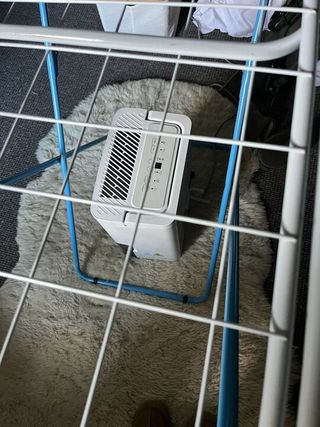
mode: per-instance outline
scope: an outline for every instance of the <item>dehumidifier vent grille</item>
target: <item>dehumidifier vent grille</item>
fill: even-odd
[[[131,181],[140,141],[140,134],[135,132],[117,131],[115,134],[104,180],[101,191],[100,196],[103,197],[121,200],[125,200],[127,199]]]

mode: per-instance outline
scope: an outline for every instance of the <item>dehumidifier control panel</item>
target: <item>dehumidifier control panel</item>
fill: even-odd
[[[177,152],[179,144],[179,138],[172,136],[160,136],[147,134],[145,137],[140,159],[132,201],[133,206],[140,208],[144,199],[143,207],[156,210],[165,210],[167,207],[174,170]],[[164,124],[163,131],[165,133],[179,134],[179,127],[174,124]],[[147,129],[153,131],[159,131],[159,123],[151,122],[147,123]]]

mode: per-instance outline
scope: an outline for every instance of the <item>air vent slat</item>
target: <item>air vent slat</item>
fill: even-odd
[[[110,172],[112,172],[114,175],[122,177],[126,180],[130,180],[131,179],[131,175],[130,170],[127,169],[129,168],[123,168],[119,169],[118,165],[109,164]]]
[[[135,159],[131,159],[131,158],[127,156],[127,151],[123,150],[123,152],[121,153],[116,150],[113,150],[112,152],[112,156],[110,157],[111,161],[109,162],[118,164],[122,166],[127,164],[134,165],[135,161]]]
[[[119,136],[119,138],[123,143],[126,147],[127,152],[128,150],[128,154],[131,153],[134,157],[139,145],[139,139],[137,142],[136,140],[132,141],[130,139],[130,134],[128,133],[123,137]]]
[[[110,198],[120,200],[126,200],[128,195],[136,158],[138,151],[140,139],[140,134],[138,133],[122,131],[117,131],[114,136],[113,143],[105,173],[104,179],[100,193],[100,196],[104,198]]]
[[[127,187],[127,184],[128,180],[125,180],[121,179],[119,175],[111,174],[110,173],[110,177],[115,181],[116,185],[122,186],[125,191]],[[103,187],[107,188],[104,182]]]
[[[113,169],[117,171],[122,170],[126,171],[129,176],[131,176],[132,170],[133,165],[134,167],[135,161],[129,161],[125,158],[126,152],[121,155],[113,151],[111,160],[109,162],[108,167],[112,167]]]
[[[110,189],[103,189],[100,194],[108,198],[120,200],[124,200],[125,194],[125,190],[120,189],[120,187],[118,186],[116,186],[112,188],[112,192]]]
[[[139,141],[140,140],[136,141],[137,140],[131,141],[129,134],[125,134],[125,135],[121,136],[123,135],[118,136],[117,139],[122,142],[122,145],[118,145],[116,148],[120,150],[122,150],[125,146],[125,150],[128,151],[128,154],[132,153],[132,156],[135,156],[135,154],[139,146]]]
[[[129,142],[130,140],[131,145],[136,146],[139,144],[140,136],[140,134],[135,134],[131,132],[128,132],[126,136],[127,136],[128,140]]]
[[[116,188],[120,190],[121,189],[124,195],[127,193],[127,182],[121,182],[118,177],[117,177],[110,175],[110,177],[114,182],[114,184],[111,190],[109,185],[108,187],[104,182],[103,187],[103,188],[106,192],[110,193],[109,192]]]

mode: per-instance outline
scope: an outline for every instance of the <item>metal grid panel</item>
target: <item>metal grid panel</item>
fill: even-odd
[[[303,202],[305,193],[308,152],[312,115],[314,75],[317,39],[317,1],[305,0],[303,8],[281,8],[282,11],[302,13],[302,30],[280,41],[253,45],[240,42],[221,42],[204,40],[176,39],[174,44],[169,38],[155,44],[154,39],[146,36],[134,36],[86,31],[9,25],[5,24],[13,9],[12,4],[0,28],[1,47],[45,50],[43,58],[17,113],[0,110],[0,117],[14,119],[8,135],[1,149],[0,162],[8,148],[15,128],[19,120],[26,120],[81,127],[81,133],[67,169],[65,179],[58,194],[2,184],[0,190],[49,198],[55,201],[46,229],[39,243],[39,248],[28,277],[1,271],[0,276],[24,282],[25,286],[2,347],[0,357],[2,362],[13,334],[31,284],[45,287],[110,302],[112,306],[98,356],[80,426],[86,426],[105,353],[108,349],[110,335],[119,305],[127,306],[210,325],[195,426],[200,426],[216,326],[223,328],[268,337],[268,351],[260,416],[260,426],[277,426],[283,423],[287,395],[294,314],[297,271],[302,230]],[[104,74],[107,70],[108,59],[112,57],[157,61],[161,63],[172,63],[174,67],[161,124],[158,131],[138,131],[158,136],[171,136],[162,131],[180,65],[187,65],[236,70],[247,70],[254,73],[265,73],[292,76],[297,79],[290,146],[264,144],[245,139],[253,80],[251,80],[241,136],[239,140],[197,135],[181,135],[199,141],[239,147],[227,219],[226,223],[150,211],[143,207],[146,191],[140,209],[122,205],[116,208],[137,213],[137,219],[131,243],[128,247],[114,296],[110,296],[99,292],[98,288],[93,291],[83,290],[61,283],[55,283],[35,279],[34,277],[61,200],[80,204],[97,204],[107,207],[113,207],[106,203],[89,200],[64,194],[76,157],[79,151],[86,128],[118,131],[123,129],[90,122],[90,116]],[[160,306],[122,298],[121,294],[139,223],[142,214],[165,216],[184,222],[220,229],[225,232],[211,317],[204,317]],[[245,325],[219,320],[217,316],[224,279],[229,237],[232,231],[279,240],[270,329],[262,330]],[[33,115],[22,113],[36,80],[50,50],[72,53],[99,55],[105,58],[85,121],[81,122]],[[281,231],[277,233],[232,224],[233,209],[235,205],[243,148],[257,148],[288,153],[287,173],[282,216]],[[294,51],[298,46],[300,50],[298,70],[271,69],[255,63],[280,57]],[[190,22],[193,3],[169,2],[164,6],[189,8],[187,27]],[[267,11],[280,9],[268,6],[248,6],[248,9]],[[212,3],[204,6],[221,8],[238,6]],[[240,61],[240,63],[225,63],[223,59]],[[88,1],[60,2],[58,3],[88,3]],[[153,7],[158,2],[143,2]],[[70,7],[67,4],[61,23]],[[137,131],[132,128],[124,128],[129,132]],[[93,3],[108,3],[99,0]],[[56,3],[50,0],[46,3]],[[243,64],[247,60],[252,62]]]

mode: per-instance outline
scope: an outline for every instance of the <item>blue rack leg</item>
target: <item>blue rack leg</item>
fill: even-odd
[[[239,335],[238,331],[226,328],[223,332],[223,338],[221,362],[221,376],[219,394],[218,417],[217,427],[234,427],[238,425],[238,376],[239,364],[238,360],[239,352]],[[225,307],[224,320],[229,322],[238,323],[239,319],[239,310],[238,306],[239,290],[239,237],[237,232],[230,232],[228,259],[228,263]],[[239,225],[239,196],[237,193],[233,225]]]

